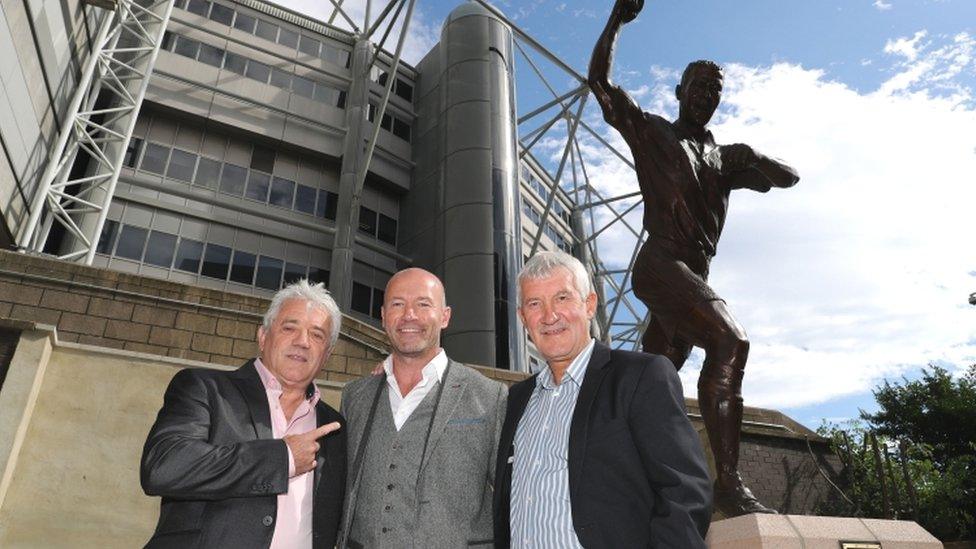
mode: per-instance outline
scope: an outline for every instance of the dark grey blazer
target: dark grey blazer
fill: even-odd
[[[146,547],[182,549],[199,548],[267,548],[272,541],[278,494],[287,492],[288,470],[288,452],[284,441],[273,438],[267,395],[252,360],[233,372],[202,369],[185,369],[175,375],[165,394],[163,405],[145,443],[141,464],[141,485],[148,496],[162,496],[159,523]],[[344,420],[335,410],[321,401],[316,405],[317,425],[339,421],[344,427],[320,439],[319,461],[314,473],[313,520],[313,547],[317,549],[333,548],[336,540],[346,477],[346,438]]]
[[[421,527],[418,532],[405,534],[403,547],[452,548],[471,546],[490,547],[492,543],[492,525],[491,502],[494,480],[494,462],[505,405],[507,390],[505,386],[458,362],[450,361],[451,365],[445,376],[441,401],[434,418],[427,449],[421,463],[419,491],[423,493],[425,503],[419,511]],[[352,470],[356,449],[365,432],[367,416],[378,387],[386,383],[384,374],[364,378],[348,383],[343,391],[341,408],[348,421],[350,467],[343,530],[348,531],[351,512],[360,489],[357,472]],[[389,407],[388,394],[384,391],[377,405]]]
[[[597,341],[588,365],[571,421],[568,452],[568,477],[573,527],[584,548],[705,548],[704,540],[711,514],[711,485],[701,443],[687,416],[681,384],[675,369],[669,360],[659,355],[612,350]],[[497,479],[494,503],[496,549],[510,547],[510,508],[513,444],[515,432],[536,384],[537,375],[511,387],[497,461]]]

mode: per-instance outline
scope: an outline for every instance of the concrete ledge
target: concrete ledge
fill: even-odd
[[[710,549],[751,549],[755,548],[798,549],[839,549],[842,542],[857,543],[874,543],[885,549],[942,549],[942,543],[915,522],[847,517],[825,517],[817,516],[752,514],[723,520],[712,523],[706,541]]]

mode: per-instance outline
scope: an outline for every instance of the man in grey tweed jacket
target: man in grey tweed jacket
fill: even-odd
[[[417,268],[401,271],[392,277],[386,288],[382,313],[383,324],[394,352],[383,362],[383,373],[351,382],[343,389],[341,410],[347,421],[349,471],[339,547],[352,549],[492,547],[493,539],[492,506],[495,459],[507,394],[505,386],[464,365],[450,360],[440,346],[440,332],[451,320],[442,283],[429,272]]]

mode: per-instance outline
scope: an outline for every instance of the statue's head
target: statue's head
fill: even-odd
[[[708,60],[699,60],[691,63],[687,66],[682,76],[680,84],[674,89],[679,103],[679,120],[698,126],[704,127],[710,120],[720,102],[723,82],[722,69],[715,63]]]

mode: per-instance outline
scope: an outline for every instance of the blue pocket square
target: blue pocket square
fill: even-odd
[[[483,417],[473,417],[469,418],[456,418],[450,419],[447,423],[447,425],[469,425],[482,424],[486,422],[486,419]]]

